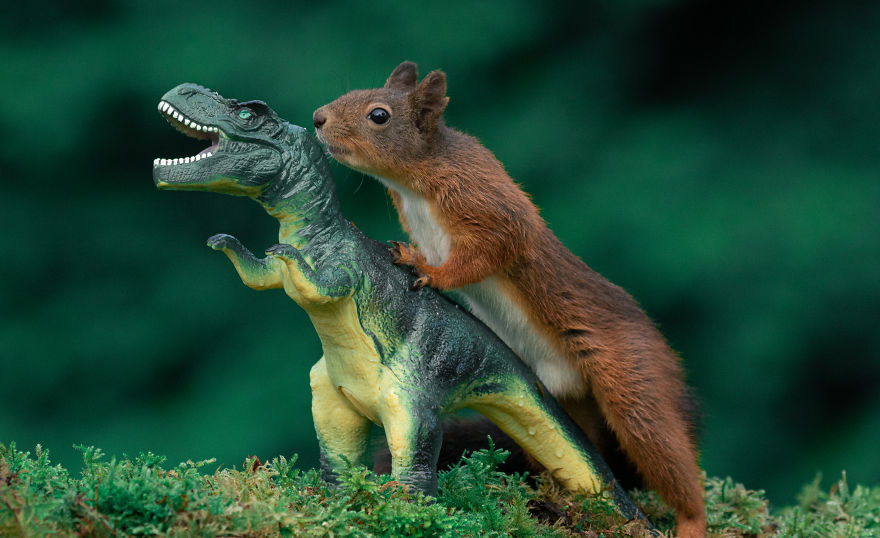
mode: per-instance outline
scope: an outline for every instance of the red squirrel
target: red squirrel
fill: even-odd
[[[397,242],[393,249],[397,263],[412,266],[419,278],[416,285],[428,285],[443,290],[455,289],[464,295],[473,313],[494,330],[533,370],[604,455],[620,448],[639,473],[676,511],[678,536],[705,536],[706,522],[701,480],[688,405],[689,393],[678,356],[630,295],[598,274],[563,246],[548,227],[527,194],[508,176],[499,160],[475,138],[447,127],[441,117],[448,103],[445,73],[435,69],[417,84],[417,65],[404,61],[391,74],[382,88],[352,91],[317,109],[312,116],[318,138],[338,162],[375,177],[388,188],[402,225],[416,247]]]

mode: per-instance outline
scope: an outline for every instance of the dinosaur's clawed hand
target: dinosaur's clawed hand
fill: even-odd
[[[295,247],[288,244],[276,244],[266,249],[265,254],[271,256],[282,258],[289,258],[297,255],[298,253]]]
[[[230,235],[221,233],[211,236],[207,241],[207,245],[214,250],[222,250],[236,246],[240,242],[235,237]]]

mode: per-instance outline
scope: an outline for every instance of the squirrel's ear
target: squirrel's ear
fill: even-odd
[[[446,76],[441,70],[435,70],[428,74],[410,95],[415,116],[416,125],[421,132],[426,132],[435,129],[444,110],[449,102],[449,98],[445,96],[446,90]]]
[[[389,88],[411,89],[416,86],[417,76],[417,65],[409,61],[404,61],[396,67],[387,80],[384,87]]]

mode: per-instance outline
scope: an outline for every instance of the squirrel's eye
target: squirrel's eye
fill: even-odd
[[[246,120],[250,118],[252,116],[252,112],[248,109],[241,109],[238,114],[239,118]]]
[[[370,111],[367,117],[370,121],[380,125],[385,124],[390,118],[390,114],[383,108],[377,107]]]

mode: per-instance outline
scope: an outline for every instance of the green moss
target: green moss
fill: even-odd
[[[338,488],[324,483],[315,469],[299,470],[294,459],[279,457],[265,463],[250,457],[240,469],[219,469],[210,474],[203,472],[214,460],[166,465],[165,458],[150,453],[107,460],[99,449],[81,446],[83,469],[78,478],[50,462],[47,451],[38,446],[33,454],[17,450],[14,444],[0,446],[0,536],[130,536],[134,535],[209,536],[565,536],[570,534],[612,536],[648,536],[643,523],[620,521],[609,495],[573,495],[545,476],[530,483],[525,475],[507,475],[496,470],[508,454],[498,449],[479,451],[440,475],[440,489],[436,500],[411,492],[390,477],[376,475],[361,467],[351,467],[341,476]],[[827,491],[821,488],[819,478],[804,488],[797,505],[771,513],[763,492],[749,490],[729,479],[708,478],[705,482],[710,536],[880,536],[880,488],[850,487],[845,475]],[[675,523],[670,510],[651,492],[633,491],[632,496],[661,531],[671,534]]]

